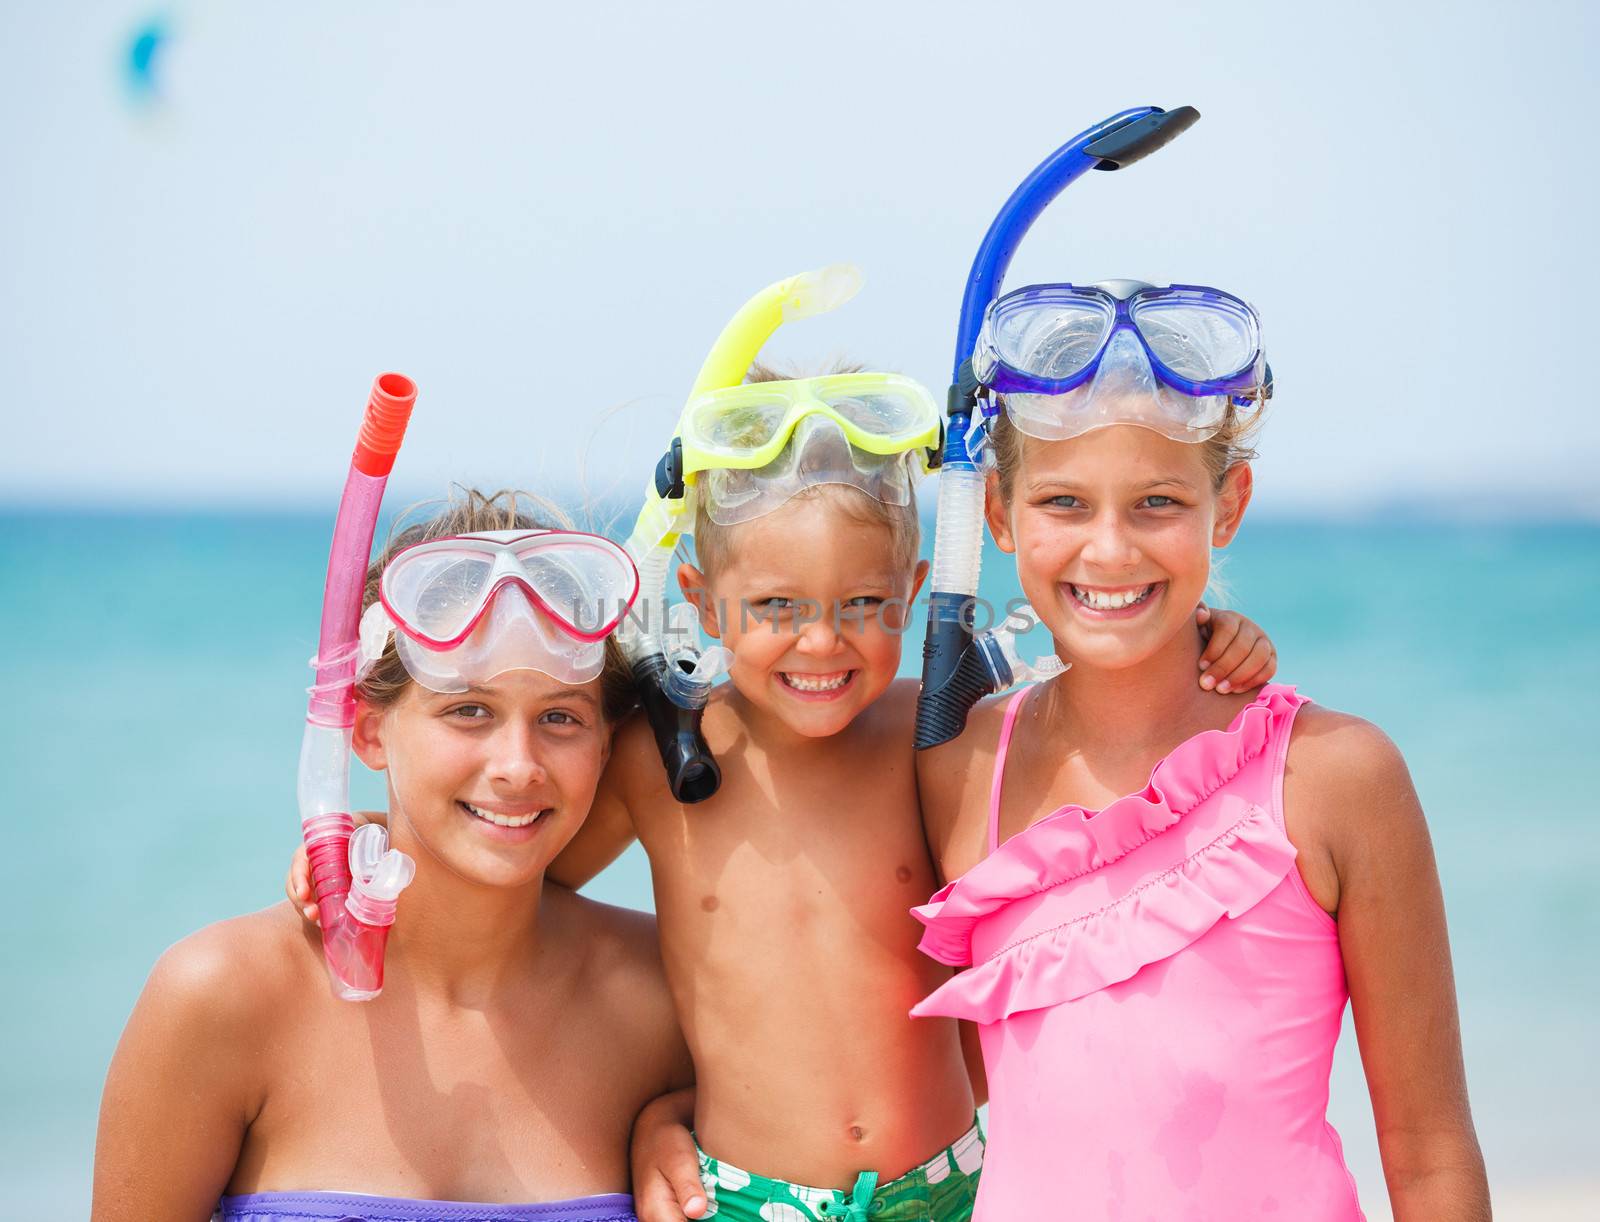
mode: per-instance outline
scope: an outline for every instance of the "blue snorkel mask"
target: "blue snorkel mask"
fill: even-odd
[[[1013,633],[1003,628],[975,635],[971,629],[983,547],[986,423],[1003,410],[1021,433],[1058,441],[1110,424],[1141,424],[1179,441],[1200,442],[1215,434],[1231,409],[1256,407],[1271,395],[1271,375],[1262,350],[1259,320],[1247,302],[1219,290],[1181,284],[1160,288],[1135,281],[1030,286],[998,297],[1005,272],[1024,235],[1049,203],[1085,171],[1123,169],[1167,144],[1200,119],[1197,110],[1144,107],[1121,112],[1079,134],[1039,165],[1012,194],[988,229],[969,274],[960,314],[940,488],[931,599],[914,746],[923,750],[959,736],[974,703],[1017,682],[1052,677],[1066,666],[1052,655],[1029,665],[1018,657]]]
[[[1247,302],[1222,290],[1182,284],[1160,288],[1138,281],[1116,280],[1085,287],[1064,284],[1030,286],[1002,295],[986,310],[971,365],[986,420],[1004,412],[1022,433],[1044,440],[1064,440],[1109,424],[1130,423],[1153,429],[1177,441],[1196,443],[1211,438],[1226,420],[1230,409],[1250,410],[1271,393],[1271,377],[1262,346],[1259,318]]]

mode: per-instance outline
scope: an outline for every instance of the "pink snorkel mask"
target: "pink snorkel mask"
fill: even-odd
[[[564,683],[581,684],[597,678],[604,666],[605,641],[637,599],[640,576],[625,549],[598,535],[562,530],[504,530],[449,537],[412,545],[393,556],[380,580],[380,597],[361,618],[359,678],[381,657],[392,635],[398,656],[413,680],[436,693],[458,693],[514,670],[536,670]]]

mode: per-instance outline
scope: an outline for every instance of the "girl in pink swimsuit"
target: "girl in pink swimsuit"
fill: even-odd
[[[1442,900],[1424,818],[1400,754],[1376,727],[1273,684],[1254,697],[1197,690],[1192,678],[1203,646],[1192,620],[1217,548],[1237,532],[1253,487],[1244,427],[1234,406],[1207,440],[1176,440],[1148,422],[1160,409],[1148,391],[1122,390],[1121,420],[1060,440],[1039,440],[1000,418],[986,512],[996,543],[1016,557],[1020,583],[1071,669],[1062,676],[978,708],[962,737],[918,758],[929,839],[949,883],[919,910],[925,952],[962,970],[913,1011],[977,1022],[991,1094],[988,1155],[974,1217],[992,1222],[1073,1219],[1347,1222],[1363,1216],[1326,1110],[1330,1064],[1347,997],[1352,1003],[1395,1218],[1411,1222],[1488,1220],[1486,1178],[1469,1114]]]

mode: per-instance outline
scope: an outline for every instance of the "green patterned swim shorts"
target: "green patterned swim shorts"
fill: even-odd
[[[972,1215],[984,1154],[985,1137],[978,1123],[946,1150],[891,1182],[879,1185],[877,1172],[863,1172],[850,1192],[789,1184],[748,1173],[699,1151],[701,1177],[709,1202],[708,1216],[723,1222],[828,1222],[834,1218],[846,1222],[966,1222]]]

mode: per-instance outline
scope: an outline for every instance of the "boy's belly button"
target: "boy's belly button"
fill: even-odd
[[[904,883],[911,881],[913,874],[911,868],[903,864],[897,867],[895,873],[896,878],[899,882]]]
[[[718,898],[714,895],[705,895],[700,902],[700,906],[703,911],[709,913],[716,911],[720,907]]]

